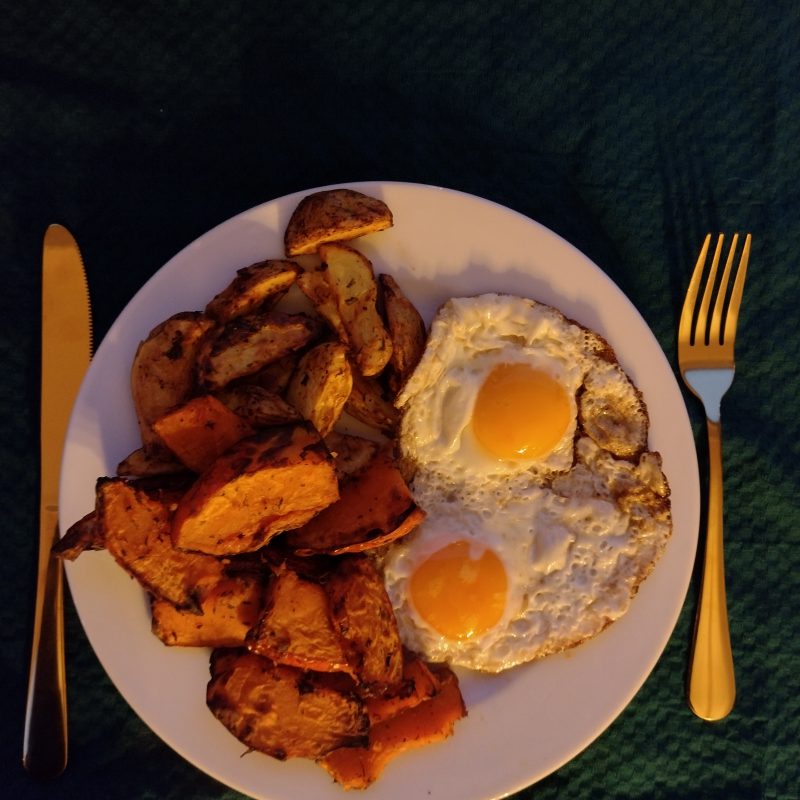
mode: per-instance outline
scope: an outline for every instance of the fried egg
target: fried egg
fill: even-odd
[[[402,458],[415,469],[410,489],[428,517],[414,533],[390,547],[383,562],[385,582],[405,645],[431,659],[492,673],[571,647],[595,635],[625,612],[638,586],[661,553],[670,534],[669,489],[657,454],[646,452],[648,421],[643,400],[604,340],[546,305],[522,298],[494,294],[450,300],[441,307],[432,324],[425,353],[396,401],[402,413],[399,441]]]

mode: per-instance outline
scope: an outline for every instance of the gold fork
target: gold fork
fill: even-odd
[[[734,234],[719,286],[715,286],[724,237],[719,235],[699,307],[697,301],[711,239],[708,233],[700,252],[685,299],[679,326],[678,351],[681,374],[687,386],[703,403],[707,419],[709,462],[709,491],[707,528],[700,600],[695,626],[688,685],[688,699],[691,709],[697,716],[710,721],[722,719],[731,711],[735,698],[735,680],[726,601],[723,548],[723,492],[720,404],[734,377],[734,344],[738,317],[751,247],[751,235],[747,234],[730,296],[726,303],[729,282],[739,237]],[[716,298],[710,320],[709,311],[715,290]]]

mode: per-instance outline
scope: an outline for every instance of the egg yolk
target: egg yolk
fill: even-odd
[[[431,627],[450,640],[467,639],[483,632],[498,623],[504,612],[508,583],[504,566],[496,554],[488,549],[477,559],[470,558],[470,542],[460,540],[451,543],[432,554],[415,569],[410,580],[410,594],[416,611]]]
[[[542,456],[552,451],[565,433],[571,417],[570,403],[564,387],[550,375],[523,363],[504,363],[495,367],[489,374],[478,392],[472,418],[473,431],[480,444],[493,455],[502,459],[530,458]]]

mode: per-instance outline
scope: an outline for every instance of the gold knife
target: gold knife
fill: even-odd
[[[42,315],[40,443],[40,503],[39,548],[34,624],[23,742],[23,765],[32,775],[42,778],[55,777],[64,771],[67,759],[67,724],[63,629],[63,575],[61,561],[51,555],[51,549],[58,536],[58,488],[63,445],[72,408],[91,357],[91,318],[87,283],[79,248],[67,229],[59,225],[50,225],[44,237],[42,272]]]

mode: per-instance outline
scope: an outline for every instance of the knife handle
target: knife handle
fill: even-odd
[[[40,549],[38,561],[35,614],[26,708],[23,747],[23,766],[33,777],[45,779],[57,777],[65,770],[67,759],[67,724],[63,605],[63,569],[61,561],[50,553],[57,534],[58,517],[56,509],[46,508],[40,514]]]

